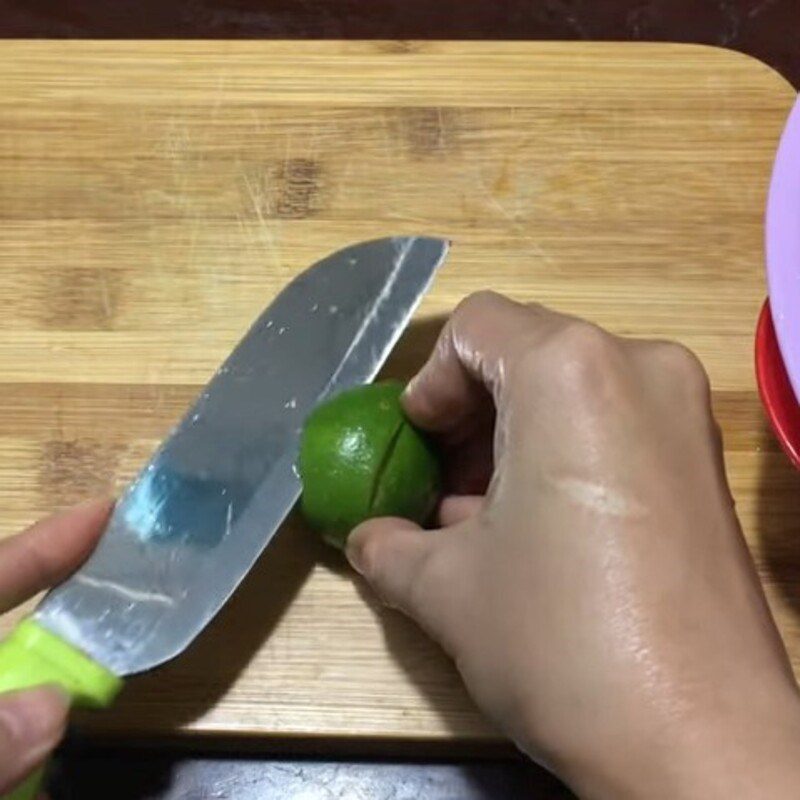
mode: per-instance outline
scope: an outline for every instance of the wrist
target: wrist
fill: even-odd
[[[633,736],[608,736],[594,752],[555,764],[556,771],[580,797],[589,800],[699,800],[717,797],[735,797],[739,800],[783,800],[797,797],[800,792],[800,697],[793,691],[785,693],[782,703],[760,710],[733,709],[725,713],[708,713],[695,719]]]

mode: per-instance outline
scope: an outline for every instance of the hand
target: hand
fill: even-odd
[[[102,532],[111,509],[111,501],[91,501],[38,523],[19,535],[0,541],[0,613],[5,612],[39,592],[63,580],[82,564],[92,551]],[[56,688],[50,686],[0,695],[0,794],[5,793],[41,763],[63,736],[69,705],[68,697]]]
[[[370,520],[350,535],[348,558],[387,603],[414,617],[453,657],[473,698],[489,717],[524,750],[557,773],[583,797],[594,798],[795,797],[800,778],[800,703],[792,672],[740,530],[725,477],[720,436],[711,412],[708,380],[697,358],[677,344],[617,338],[587,323],[537,307],[527,307],[490,293],[471,297],[454,312],[427,364],[410,384],[403,402],[412,421],[439,437],[455,476],[454,493],[441,504],[441,530],[426,533],[405,520]]]

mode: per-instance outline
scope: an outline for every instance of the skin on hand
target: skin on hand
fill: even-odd
[[[795,797],[800,783],[800,702],[787,655],[771,616],[737,520],[724,469],[720,433],[712,415],[708,379],[697,358],[678,344],[617,338],[589,323],[487,293],[467,298],[448,322],[430,359],[409,386],[404,401],[411,421],[439,437],[453,473],[452,493],[441,505],[441,529],[426,533],[407,521],[383,519],[364,524],[349,537],[348,558],[386,602],[410,615],[452,655],[476,703],[520,747],[587,798]]]
[[[112,507],[111,500],[95,500],[38,522],[23,533],[0,541],[0,613],[5,612],[43,590],[63,580],[80,566],[93,550],[103,531]],[[69,705],[68,697],[56,687],[47,686],[0,695],[0,794],[7,792],[42,762],[63,736]]]

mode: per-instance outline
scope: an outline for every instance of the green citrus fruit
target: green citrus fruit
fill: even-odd
[[[384,382],[359,387],[342,393],[316,408],[308,418],[302,434],[298,466],[303,485],[302,508],[305,517],[330,545],[343,548],[350,531],[363,520],[379,516],[400,516],[423,523],[433,510],[440,486],[439,465],[430,443],[405,417],[400,402],[403,385],[397,382]]]

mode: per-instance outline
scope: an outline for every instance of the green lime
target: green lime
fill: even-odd
[[[315,409],[306,421],[301,440],[298,466],[303,485],[302,510],[308,522],[333,546],[343,548],[350,531],[363,520],[379,516],[400,516],[423,523],[433,510],[439,490],[440,476],[438,461],[429,442],[405,417],[400,402],[403,385],[393,381],[367,385],[343,392]]]

